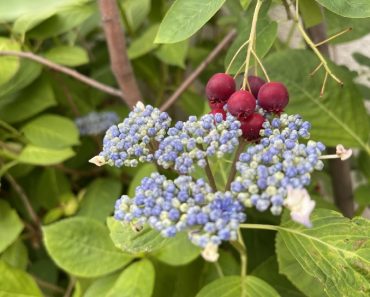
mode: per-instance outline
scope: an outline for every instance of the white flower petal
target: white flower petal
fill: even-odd
[[[291,216],[292,220],[296,222],[304,225],[307,227],[312,227],[310,220],[310,216],[315,206],[315,201],[311,200],[309,194],[306,189],[294,189],[289,186],[287,198],[284,202],[284,206],[286,206],[291,212]]]
[[[352,149],[345,149],[343,145],[339,144],[336,147],[336,153],[341,160],[346,160],[351,157],[352,153]]]
[[[95,164],[95,165],[100,167],[101,166],[105,165],[106,163],[104,157],[100,156],[96,156],[92,158],[89,161],[90,163]]]
[[[208,243],[201,253],[202,256],[206,261],[211,262],[215,262],[218,260],[219,256],[218,250],[218,246],[211,243]]]

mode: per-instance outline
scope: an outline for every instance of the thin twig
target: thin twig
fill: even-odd
[[[256,37],[256,33],[257,23],[259,12],[262,5],[262,1],[261,0],[257,0],[256,6],[254,12],[252,20],[250,35],[248,40],[250,41],[248,47],[245,63],[245,69],[243,82],[242,89],[246,91],[246,86],[250,92],[250,86],[248,80],[248,72],[251,55],[252,50],[253,50]]]
[[[315,44],[316,47],[318,47],[326,43],[327,43],[332,40],[348,32],[352,31],[352,28],[350,27],[346,29],[345,29],[334,35],[326,39]]]
[[[207,157],[204,159],[206,160],[206,164],[205,168],[204,168],[209,182],[211,186],[215,193],[217,190],[217,188],[215,180],[210,167],[209,162]]]
[[[249,41],[248,39],[247,41],[242,44],[238,49],[234,55],[229,63],[229,64],[226,69],[225,73],[228,74],[233,63],[243,48],[247,45],[248,45]]]
[[[39,63],[49,68],[59,72],[63,73],[76,79],[94,88],[111,95],[122,98],[123,94],[121,91],[101,83],[86,76],[80,73],[75,70],[55,63],[49,60],[39,56],[31,52],[4,51],[0,51],[0,56],[14,56],[22,58],[26,58]]]
[[[33,275],[32,276],[36,282],[39,286],[54,292],[63,294],[64,292],[63,288],[62,288],[58,286],[45,281]]]
[[[126,96],[121,98],[131,109],[136,103],[142,99],[141,93],[138,87],[137,83],[127,52],[125,36],[121,24],[118,5],[116,0],[99,0],[99,5],[103,26],[108,47],[111,64],[111,68],[114,75],[121,90]]]
[[[74,277],[70,277],[70,280],[67,288],[63,297],[70,297],[72,295],[73,289],[76,283],[76,279]]]
[[[268,75],[266,70],[261,61],[254,50],[252,48],[252,53],[254,57],[261,69],[264,75],[268,82],[270,82],[270,79]]]
[[[33,208],[28,197],[23,189],[9,173],[6,173],[5,176],[14,189],[15,190],[22,201],[31,219],[35,225],[39,227],[40,225],[40,220]]]
[[[219,55],[222,51],[233,39],[236,35],[236,30],[232,30],[227,34],[217,46],[206,58],[185,80],[177,89],[166,101],[160,108],[161,112],[167,110],[181,95],[194,81],[212,61]]]

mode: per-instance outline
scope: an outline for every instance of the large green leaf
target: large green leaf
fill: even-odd
[[[7,82],[1,86],[0,91],[0,97],[11,94],[27,86],[31,83],[40,75],[41,71],[41,65],[35,62],[33,62],[27,59],[20,60],[20,65],[18,70],[16,74]],[[1,97],[1,101],[5,101],[5,99]],[[0,104],[1,107],[4,104]]]
[[[82,201],[78,215],[92,218],[105,223],[107,217],[113,212],[114,208],[114,201],[118,199],[121,192],[121,185],[119,181],[112,179],[105,178],[101,178],[93,181],[88,187]]]
[[[350,18],[363,18],[370,17],[370,2],[366,0],[338,0],[332,1],[334,0],[315,0],[320,4],[330,10],[339,15]]]
[[[176,266],[179,265],[184,265],[194,260],[199,256],[200,252],[200,248],[191,243],[188,237],[187,233],[183,232],[178,234],[173,238],[170,239],[166,245],[153,255],[161,261],[167,264]]]
[[[24,163],[36,165],[51,165],[60,163],[72,157],[75,153],[71,148],[59,149],[50,149],[31,145],[27,145],[22,151],[18,158],[18,161]]]
[[[154,41],[155,36],[157,33],[159,25],[157,24],[153,24],[155,25],[150,26],[144,33],[132,42],[128,48],[128,55],[130,59],[135,59],[144,55],[148,53],[154,49],[158,47],[158,44],[155,44]]]
[[[26,269],[28,262],[28,252],[27,248],[23,242],[19,237],[18,239],[5,250],[0,257],[0,259],[15,268],[21,269],[22,270],[26,270]]]
[[[105,296],[105,295],[113,286],[117,280],[120,275],[120,272],[116,272],[106,276],[96,279],[88,288],[83,296],[84,297],[98,297]]]
[[[128,22],[130,26],[130,29],[134,31],[139,28],[141,24],[145,21],[150,11],[151,5],[151,0],[119,0],[120,4],[123,9],[124,12]]]
[[[152,294],[154,286],[155,272],[154,268],[151,262],[146,259],[141,260],[132,264],[121,273],[113,285],[110,287],[108,291],[104,292],[104,296],[109,297],[150,297]]]
[[[280,81],[286,84],[290,94],[290,101],[286,111],[291,114],[297,113],[301,114],[304,119],[310,121],[312,125],[311,135],[314,139],[319,140],[329,146],[335,146],[340,143],[346,146],[360,147],[370,152],[369,146],[367,144],[369,133],[369,128],[367,116],[361,96],[361,95],[352,81],[352,76],[347,69],[330,64],[333,70],[344,82],[343,88],[340,88],[337,83],[328,78],[325,94],[321,99],[319,95],[323,80],[324,73],[320,72],[311,78],[308,75],[319,63],[316,57],[311,52],[302,50],[287,50],[270,55],[266,62],[266,67],[273,80]],[[288,67],[287,64],[294,65],[300,65],[296,67]]]
[[[243,282],[241,282],[241,278],[236,276],[229,276],[218,279],[204,287],[195,297],[212,297],[216,296],[229,297],[241,297],[241,288],[243,284],[245,293],[245,297],[279,297],[280,295],[269,284],[262,280],[256,277],[252,276],[248,276],[243,279]]]
[[[0,297],[41,297],[43,296],[32,277],[23,271],[15,268],[13,268],[4,262],[0,260]]]
[[[51,85],[45,77],[40,77],[31,85],[24,89],[15,96],[10,96],[5,98],[0,101],[0,117],[4,120],[10,123],[14,123],[25,120],[50,107],[56,105],[56,103]],[[8,81],[11,82],[12,80]]]
[[[272,22],[265,18],[263,18],[257,23],[256,52],[259,58],[262,58],[269,51],[275,40],[277,35],[277,22]],[[250,20],[246,19],[242,21],[242,25],[238,35],[235,40],[229,48],[225,58],[225,68],[226,70],[231,61],[233,57],[242,45],[248,38],[250,30]],[[245,61],[246,57],[247,47],[246,45],[239,53],[236,57],[233,63],[229,69],[229,73],[233,74],[237,73],[237,72]],[[254,59],[252,56],[251,59],[250,66],[254,65]],[[244,73],[244,68],[242,68],[242,69]]]
[[[276,246],[280,272],[286,275],[290,281],[308,296],[331,296],[369,296],[370,290],[370,221],[364,218],[358,217],[351,220],[334,211],[319,209],[311,217],[313,228],[307,228],[288,220],[279,229]]]
[[[44,54],[45,58],[46,58],[58,64],[60,64],[68,66],[77,66],[81,65],[86,64],[90,61],[89,60],[88,54],[84,48],[75,46],[58,46],[52,48]]]
[[[56,149],[60,149],[75,145],[79,143],[79,134],[76,125],[68,118],[57,115],[47,114],[36,118],[29,122],[24,126],[23,126],[22,130],[26,138],[34,145],[42,147]]]
[[[0,199],[0,253],[3,251],[11,244],[15,241],[21,232],[23,228],[23,224],[16,211],[12,209],[6,201]]]
[[[155,40],[156,43],[174,43],[185,40],[194,34],[218,11],[225,2],[225,0],[176,0],[174,4],[170,7],[161,24]]]
[[[101,223],[89,218],[76,217],[74,218],[63,220],[43,228],[44,240],[47,251],[58,266],[70,273],[77,276],[86,277],[96,277],[107,274],[120,268],[130,262],[132,258],[116,249],[109,237],[108,231]]]
[[[285,276],[279,273],[278,269],[278,265],[276,256],[271,256],[265,261],[252,271],[252,275],[257,277],[267,282],[277,290],[281,296],[286,297],[304,297],[306,296],[295,287],[293,285]],[[255,231],[261,231],[260,229]],[[250,231],[252,230],[247,230]]]
[[[182,68],[185,68],[185,61],[188,50],[188,41],[186,40],[181,42],[172,44],[165,44],[161,45],[159,49],[155,52],[156,57],[160,59],[163,62],[170,65],[178,66]]]
[[[144,227],[144,229],[138,232],[133,230],[133,227],[129,224],[125,224],[116,220],[112,217],[107,218],[107,224],[110,231],[110,236],[114,243],[116,247],[122,250],[127,253],[135,255],[141,255],[155,252],[159,250],[167,244],[171,239],[165,238],[161,236],[159,232],[148,227]]]
[[[20,65],[19,60],[17,57],[9,57],[3,56],[5,57],[0,57],[0,66],[2,70],[0,73],[0,85],[1,85],[10,80],[16,73]],[[16,41],[6,38],[0,37],[0,50],[3,51],[18,51],[20,50],[20,46]]]

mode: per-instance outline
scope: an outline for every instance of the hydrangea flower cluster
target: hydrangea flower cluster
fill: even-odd
[[[221,112],[214,115],[210,114],[202,116],[199,120],[194,116],[190,116],[187,122],[177,122],[176,125],[168,130],[168,136],[163,139],[159,145],[159,149],[155,153],[155,158],[160,166],[164,168],[173,168],[181,174],[188,174],[195,170],[195,164],[203,168],[206,166],[206,158],[213,156],[220,158],[225,154],[233,152],[239,143],[238,138],[241,136],[240,123],[236,118],[228,114],[225,121]]]
[[[163,140],[171,123],[171,119],[167,113],[160,110],[149,105],[144,106],[140,101],[130,113],[128,117],[120,124],[111,126],[107,131],[103,140],[103,151],[99,154],[99,158],[98,162],[102,164],[107,164],[118,167],[124,166],[133,167],[137,166],[139,162],[149,162],[153,161],[155,147],[157,143]]]
[[[299,142],[299,138],[309,138],[310,123],[303,121],[299,115],[291,115],[283,114],[278,118],[272,119],[271,123],[267,121],[263,124],[263,128],[260,133],[262,137],[259,144],[249,147],[246,152],[240,155],[236,168],[239,174],[231,185],[231,189],[244,204],[246,206],[254,206],[260,211],[264,211],[270,207],[271,212],[277,216],[281,213],[283,205],[288,193],[288,188],[301,189],[310,184],[311,178],[310,174],[315,170],[321,170],[323,167],[323,163],[319,158],[326,147],[321,143],[310,140],[305,144]]]
[[[97,135],[107,130],[110,126],[118,123],[119,119],[118,115],[114,112],[92,112],[84,116],[75,119],[75,123],[81,135]]]
[[[245,220],[244,207],[239,201],[235,200],[231,192],[224,193],[220,192],[212,193],[211,187],[202,179],[193,180],[192,177],[184,175],[180,176],[174,180],[168,180],[165,176],[158,173],[152,173],[150,177],[146,177],[142,180],[141,185],[137,187],[133,199],[124,194],[116,203],[115,208],[115,219],[132,224],[136,229],[140,229],[144,224],[148,224],[154,229],[159,230],[164,237],[174,237],[178,232],[185,231],[189,231],[189,237],[193,243],[203,248],[210,244],[218,246],[222,241],[233,240],[237,240],[237,231],[239,224]]]

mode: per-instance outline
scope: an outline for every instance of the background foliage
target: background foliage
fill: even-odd
[[[138,235],[129,228],[125,229],[110,217],[116,199],[123,193],[132,194],[141,179],[156,170],[151,164],[131,169],[98,168],[86,162],[101,150],[102,135],[81,137],[74,121],[76,117],[95,111],[115,111],[122,120],[129,110],[120,99],[99,91],[81,82],[31,60],[0,55],[0,180],[0,296],[133,296],[137,297],[156,296],[240,296],[239,258],[230,245],[223,246],[218,267],[201,259],[199,249],[189,243],[184,233],[171,240],[162,238],[153,230],[145,229]],[[236,29],[236,36],[224,54],[218,56],[180,97],[170,109],[172,118],[183,119],[192,114],[199,115],[209,112],[203,90],[206,81],[214,72],[223,72],[237,50],[248,38],[255,1],[241,0],[119,0],[120,15],[127,40],[129,56],[145,102],[160,107],[183,81],[209,54],[229,31]],[[314,229],[306,229],[293,223],[283,216],[283,223],[272,231],[247,229],[244,233],[248,254],[248,276],[242,283],[250,297],[288,296],[370,296],[370,228],[368,219],[358,217],[352,220],[343,217],[334,206],[330,173],[325,171],[315,175],[310,193],[322,209],[314,212]],[[313,125],[312,136],[330,147],[340,143],[358,150],[351,164],[356,187],[354,194],[359,216],[370,202],[369,115],[365,108],[365,98],[370,98],[370,88],[356,83],[357,74],[344,67],[330,64],[333,70],[344,82],[344,88],[329,80],[323,99],[318,96],[325,73],[319,72],[313,79],[307,76],[319,64],[315,55],[301,42],[298,49],[291,48],[289,39],[278,37],[280,22],[271,18],[271,11],[281,5],[281,1],[265,1],[257,27],[257,53],[263,60],[272,79],[285,82],[290,92],[291,102],[287,111],[300,114]],[[31,52],[58,64],[70,67],[104,84],[115,86],[116,82],[111,72],[107,47],[102,30],[98,4],[91,0],[14,0],[0,2],[0,51],[18,51]],[[370,15],[370,2],[355,0],[301,0],[301,13],[307,28],[325,21],[329,35],[352,25],[353,31],[333,41],[335,44],[359,38],[369,33]],[[248,215],[248,223],[279,225],[280,219],[253,212]],[[240,52],[230,70],[234,75],[243,63],[245,51]],[[353,57],[365,67],[370,67],[370,57],[357,54]],[[281,12],[281,19],[286,20],[286,14]]]

